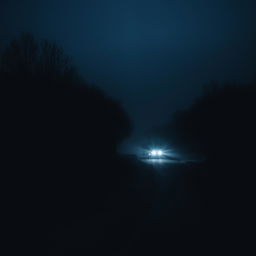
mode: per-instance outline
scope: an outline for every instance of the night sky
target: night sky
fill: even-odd
[[[189,105],[200,92],[203,85],[212,81],[227,81],[250,82],[255,78],[256,56],[256,0],[237,1],[233,0],[175,0],[78,0],[0,0],[0,47],[4,46],[8,41],[23,32],[33,33],[37,38],[45,38],[60,44],[78,67],[87,80],[103,88],[107,93],[121,101],[134,122],[135,130],[138,134],[151,128],[165,123],[173,112]]]

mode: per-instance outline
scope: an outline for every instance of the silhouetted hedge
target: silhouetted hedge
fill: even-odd
[[[3,99],[3,113],[7,119],[5,123],[8,133],[8,143],[10,147],[20,147],[21,152],[27,149],[30,153],[47,154],[51,153],[59,157],[82,155],[111,154],[115,152],[119,143],[130,134],[131,128],[129,118],[119,103],[106,95],[96,87],[90,85],[83,80],[61,48],[55,44],[47,41],[37,41],[31,35],[25,34],[18,39],[13,41],[4,52],[1,59],[0,77],[1,85],[1,95]]]
[[[228,84],[221,86],[216,85],[207,87],[209,88],[194,102],[191,107],[186,110],[177,113],[169,124],[166,132],[170,137],[171,141],[178,146],[191,152],[197,152],[209,159],[240,158],[244,159],[253,157],[256,140],[256,91],[256,85],[242,85]]]

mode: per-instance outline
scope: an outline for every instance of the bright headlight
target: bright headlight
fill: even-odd
[[[157,153],[158,156],[162,156],[163,155],[163,151],[162,150],[158,150]]]
[[[150,151],[149,150],[149,155],[152,156],[163,156],[163,154],[164,154],[162,150],[159,150],[155,149]]]
[[[156,150],[152,150],[151,153],[152,156],[156,156],[158,151]]]

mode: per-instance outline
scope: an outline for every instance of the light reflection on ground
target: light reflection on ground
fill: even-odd
[[[183,162],[179,160],[163,159],[142,159],[143,162],[148,164],[157,165],[163,165],[170,164],[181,163]]]

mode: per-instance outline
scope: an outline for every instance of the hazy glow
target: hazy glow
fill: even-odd
[[[163,155],[163,151],[162,150],[158,150],[157,153],[158,156],[162,156]]]
[[[151,156],[156,156],[157,155],[157,151],[156,150],[152,150],[150,153]]]
[[[164,152],[162,150],[156,149],[154,149],[149,152],[149,156],[155,157],[155,156],[159,157],[163,156]]]

